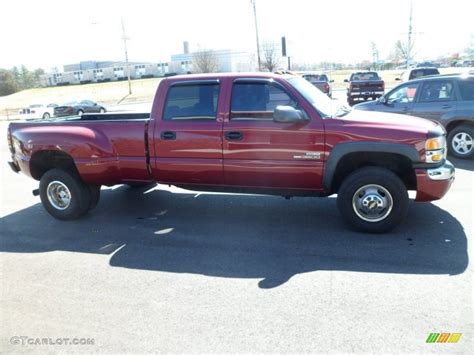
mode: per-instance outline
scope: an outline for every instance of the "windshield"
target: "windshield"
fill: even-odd
[[[76,101],[70,101],[65,103],[61,106],[74,106],[78,104],[78,102]]]
[[[344,115],[351,111],[351,108],[337,100],[333,100],[323,93],[317,88],[306,80],[301,77],[293,77],[288,79],[288,81],[310,104],[321,114],[323,118],[335,117],[339,117]]]

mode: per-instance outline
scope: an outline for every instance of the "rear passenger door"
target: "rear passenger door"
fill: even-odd
[[[222,142],[222,118],[218,116],[220,101],[219,103],[220,84],[218,80],[201,80],[197,81],[185,81],[171,83],[168,89],[162,112],[158,112],[159,117],[152,117],[155,121],[154,138],[154,149],[155,165],[153,173],[156,180],[161,183],[198,185],[203,184],[217,185],[223,183]]]
[[[421,89],[413,109],[412,115],[432,120],[439,121],[443,119],[447,119],[455,114],[457,107],[457,103],[455,87],[453,81],[448,79],[441,79],[437,80],[427,80],[423,82]]]
[[[474,78],[461,78],[457,81],[458,85],[460,98],[457,105],[456,117],[459,119],[466,120],[474,122]]]

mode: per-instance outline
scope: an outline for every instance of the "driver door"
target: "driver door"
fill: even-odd
[[[419,89],[420,83],[407,83],[396,88],[390,92],[386,96],[386,100],[383,111],[388,112],[402,114],[412,114],[414,106]]]
[[[321,185],[324,153],[324,130],[321,120],[310,119],[302,122],[282,123],[273,121],[273,111],[278,105],[291,106],[297,109],[301,109],[293,95],[279,83],[264,79],[238,79],[233,82],[232,88],[229,119],[224,121],[223,134],[224,174],[225,184],[231,186],[284,189],[319,189]]]

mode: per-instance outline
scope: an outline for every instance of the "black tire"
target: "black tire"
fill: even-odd
[[[78,110],[77,113],[78,116],[82,116],[84,113],[84,111],[82,110]]]
[[[60,169],[53,169],[46,172],[41,178],[39,188],[41,201],[46,211],[54,217],[61,220],[71,220],[76,219],[88,211],[91,203],[91,193],[88,187],[75,175]],[[64,194],[69,196],[69,203],[65,203],[61,206],[59,201],[65,201],[59,195],[58,189],[64,188],[65,185],[67,191],[63,190]],[[56,200],[56,205],[52,202]]]
[[[474,155],[474,147],[473,143],[474,137],[474,127],[469,125],[460,125],[455,128],[449,132],[448,137],[448,152],[453,156],[458,158],[467,159],[473,159]],[[460,145],[464,140],[464,146]],[[457,139],[462,138],[461,141]]]
[[[387,232],[393,229],[402,222],[407,213],[408,207],[408,193],[406,187],[399,177],[389,170],[384,168],[374,167],[364,167],[355,171],[345,178],[340,187],[338,193],[337,201],[338,209],[348,225],[355,230],[370,233],[382,233]],[[367,203],[366,207],[357,208],[358,203]],[[372,208],[374,213],[380,210],[379,214],[370,215]],[[382,207],[375,206],[381,202]],[[364,215],[364,210],[369,212]]]
[[[352,106],[354,104],[354,100],[353,100],[349,98],[347,100],[349,106]]]
[[[49,119],[50,118],[50,114],[47,112],[45,112],[42,117],[42,119]]]
[[[88,208],[88,212],[89,211],[95,208],[97,205],[100,199],[101,186],[99,185],[88,185],[88,187],[90,191],[91,196],[90,203]]]

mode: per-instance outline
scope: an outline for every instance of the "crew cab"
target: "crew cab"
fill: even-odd
[[[384,94],[385,87],[385,83],[379,76],[376,72],[358,72],[351,74],[350,79],[345,79],[344,82],[349,83],[347,90],[347,101],[349,105],[353,105],[357,101],[362,100],[366,100],[370,99],[374,100],[378,98]]]
[[[96,206],[99,200],[101,185],[162,183],[199,191],[240,192],[288,196],[327,196],[337,194],[337,205],[345,221],[354,229],[376,233],[389,231],[398,225],[406,215],[409,201],[407,190],[416,190],[416,201],[430,201],[442,198],[448,191],[454,179],[454,168],[446,159],[446,132],[441,125],[427,120],[399,115],[357,111],[330,99],[314,86],[299,76],[264,73],[233,73],[174,76],[160,81],[150,114],[88,114],[46,122],[13,122],[8,127],[8,141],[12,157],[11,168],[24,173],[39,181],[39,189],[33,192],[39,194],[44,207],[54,217],[64,220],[76,219]]]

